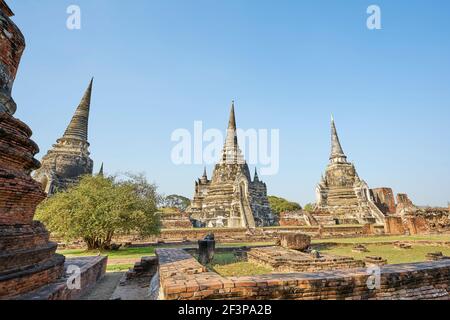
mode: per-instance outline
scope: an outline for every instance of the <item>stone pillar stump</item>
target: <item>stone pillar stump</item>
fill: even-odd
[[[198,247],[199,261],[202,265],[206,265],[212,262],[214,258],[215,252],[215,242],[214,235],[211,234],[204,238],[206,239],[200,240],[198,242]]]
[[[310,246],[311,242],[311,237],[305,234],[297,232],[281,232],[280,234],[279,232],[280,245],[285,248],[295,250],[301,251],[305,251]]]

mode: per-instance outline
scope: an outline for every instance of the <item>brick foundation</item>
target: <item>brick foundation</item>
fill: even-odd
[[[64,257],[55,253],[57,245],[49,241],[49,236],[42,224],[33,221],[36,207],[45,198],[45,194],[41,188],[40,184],[31,178],[30,173],[34,170],[39,168],[40,164],[33,156],[39,152],[38,146],[31,139],[32,131],[27,125],[13,116],[17,107],[11,95],[16,74],[25,45],[25,40],[22,33],[10,18],[13,14],[4,0],[0,0],[0,31],[2,35],[0,39],[0,68],[1,72],[0,81],[0,299],[12,298],[46,285],[60,278],[63,274]]]
[[[315,272],[332,270],[358,268],[366,266],[363,261],[355,260],[353,258],[324,254],[320,254],[320,257],[316,258],[310,254],[287,249],[280,247],[266,247],[262,248],[254,248],[248,251],[247,254],[248,261],[273,268],[277,272]]]
[[[12,273],[0,274],[0,299],[8,299],[16,297],[28,292],[32,291],[49,284],[61,278],[64,273],[64,257],[60,255],[55,255],[50,259],[40,263],[36,264],[32,267],[25,270]]]
[[[397,265],[389,265],[381,267],[381,284],[378,289],[370,290],[367,285],[369,276],[364,268],[316,273],[294,273],[276,274],[242,277],[223,277],[213,272],[209,272],[192,257],[184,251],[179,249],[158,249],[156,253],[159,259],[159,267],[161,296],[168,300],[233,299],[246,299],[250,300],[273,299],[318,300],[330,299],[361,300],[412,299],[444,299],[449,300],[450,280],[450,260]]]
[[[405,226],[404,228],[403,222],[401,217],[396,217],[390,216],[392,217],[386,217],[385,220],[385,232],[386,234],[397,235],[404,235],[406,231]]]
[[[69,289],[67,285],[68,275],[63,276],[58,280],[46,286],[41,287],[36,290],[15,298],[19,300],[74,300],[78,299],[87,292],[105,275],[107,264],[107,257],[101,256],[95,257],[86,257],[70,259],[67,259],[64,267],[66,269],[70,266],[78,266],[80,270],[81,289]]]
[[[203,239],[208,232],[213,232],[217,241],[224,242],[234,242],[239,241],[250,242],[254,242],[258,241],[262,242],[275,240],[280,232],[299,232],[307,234],[315,238],[326,238],[360,236],[367,234],[368,230],[362,225],[360,226],[347,226],[349,227],[326,226],[322,227],[321,233],[319,226],[309,227],[303,227],[299,226],[293,227],[263,228],[257,228],[253,234],[249,234],[247,229],[243,228],[209,229],[171,230],[162,230],[161,235],[154,240],[167,241],[183,241],[181,240],[195,241]]]

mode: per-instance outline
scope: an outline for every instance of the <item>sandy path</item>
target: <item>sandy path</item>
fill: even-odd
[[[80,300],[109,300],[111,297],[120,280],[124,273],[122,272],[112,272],[110,273],[106,273],[104,277],[88,292],[82,296]]]

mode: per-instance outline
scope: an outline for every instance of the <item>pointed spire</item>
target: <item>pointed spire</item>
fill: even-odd
[[[102,162],[98,175],[102,177],[104,176],[104,163]]]
[[[257,182],[261,181],[259,179],[259,178],[257,170],[257,168],[255,168],[254,180],[252,181]]]
[[[236,130],[236,126],[235,111],[235,103],[233,99],[230,114],[228,129]]]
[[[205,168],[204,166],[204,170],[202,178],[206,180],[208,179],[207,174],[206,166]]]
[[[244,163],[243,158],[240,150],[238,145],[237,130],[235,114],[234,101],[232,103],[226,139],[224,147],[223,154],[222,162],[231,163]]]
[[[331,150],[330,161],[335,159],[346,162],[346,157],[342,148],[337,132],[335,124],[334,118],[335,117],[331,116]]]
[[[82,140],[87,142],[88,136],[88,124],[90,108],[91,96],[92,95],[93,77],[78,107],[77,108],[73,117],[64,134],[63,138],[68,138]]]

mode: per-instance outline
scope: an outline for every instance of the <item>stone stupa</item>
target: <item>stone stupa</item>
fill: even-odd
[[[384,215],[375,204],[372,199],[370,190],[366,182],[360,178],[353,163],[348,162],[340,142],[333,117],[331,118],[331,152],[328,165],[325,174],[322,178],[316,189],[317,200],[316,207],[316,213],[314,216],[319,223],[330,224],[378,223],[383,225],[384,221]]]
[[[4,0],[0,0],[0,71],[0,300],[11,299],[76,299],[105,274],[107,257],[84,257],[66,260],[64,256],[56,253],[57,244],[49,240],[49,233],[43,224],[34,220],[35,210],[39,203],[45,199],[46,195],[40,184],[31,177],[31,172],[41,165],[33,156],[39,151],[37,144],[30,140],[32,132],[27,125],[14,117],[16,105],[11,95],[13,85],[25,45],[24,36],[10,18],[13,14]],[[80,287],[72,288],[69,284],[70,277],[66,274],[66,265],[79,268]]]
[[[193,220],[197,221],[207,227],[249,228],[251,229],[260,226],[270,226],[276,224],[276,219],[272,212],[268,201],[266,184],[260,180],[256,172],[252,181],[248,166],[238,145],[237,131],[234,105],[234,101],[232,104],[226,138],[221,159],[215,166],[211,180],[209,180],[205,169],[203,175],[195,184],[195,194],[190,206],[187,211]]]
[[[50,196],[60,190],[65,190],[69,187],[77,183],[82,175],[91,175],[93,171],[93,162],[89,156],[88,127],[93,81],[92,79],[64,134],[42,159],[42,166],[33,175],[34,179],[40,182],[45,192]]]

